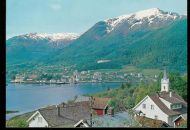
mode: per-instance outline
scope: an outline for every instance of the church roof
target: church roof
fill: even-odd
[[[169,92],[168,92],[162,91],[164,92],[159,93],[159,96],[169,102],[173,104],[174,103],[183,103],[186,107],[187,105],[187,104],[183,99],[182,97],[177,94],[178,93],[172,92],[171,91]],[[170,98],[170,93],[171,92],[171,93],[171,97]]]
[[[154,102],[162,111],[168,115],[177,115],[181,113],[177,112],[176,112],[168,108],[159,98],[159,97],[156,96],[158,95],[151,95],[153,96],[149,96]]]
[[[152,95],[149,96],[154,102],[162,111],[168,115],[175,115],[182,114],[187,112],[187,104],[180,96],[175,93],[174,92],[170,98],[169,93],[170,92],[159,92],[161,93],[156,93]],[[169,102],[173,104],[174,103],[181,103],[183,105],[181,109],[174,110],[170,109],[162,102],[160,98],[162,98]]]

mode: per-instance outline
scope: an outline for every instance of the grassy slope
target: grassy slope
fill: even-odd
[[[6,121],[6,127],[16,127],[23,128],[28,127],[28,123],[26,122],[27,120],[34,112],[30,112],[17,116],[14,117],[9,120]]]

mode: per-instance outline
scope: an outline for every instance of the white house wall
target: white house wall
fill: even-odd
[[[149,96],[148,98],[147,98],[137,106],[134,108],[134,109],[138,111],[142,111],[145,115],[146,117],[150,118],[155,119],[155,117],[156,115],[158,120],[166,121],[164,122],[168,123],[168,115],[163,112],[162,111],[150,98]],[[146,104],[146,109],[143,108],[143,104]],[[154,105],[154,110],[151,109],[151,105]]]
[[[31,119],[29,123],[29,127],[48,127],[48,123],[46,121],[42,116],[40,113],[36,113],[38,114],[33,118],[35,119]],[[38,122],[38,117],[42,117],[42,122]]]

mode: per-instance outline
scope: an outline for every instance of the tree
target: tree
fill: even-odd
[[[176,92],[186,100],[187,100],[187,82],[185,78],[180,76],[180,74],[178,73],[170,73],[169,77],[170,79],[170,85],[171,89],[176,91]]]
[[[125,87],[125,86],[122,82],[121,88],[124,89]]]

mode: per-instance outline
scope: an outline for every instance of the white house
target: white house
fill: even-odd
[[[29,127],[47,127],[50,125],[48,123],[41,114],[40,111],[37,111],[26,121],[29,122]]]
[[[167,123],[171,126],[173,126],[173,120],[177,118],[178,116],[182,114],[187,113],[187,102],[182,99],[177,93],[173,92],[169,89],[169,78],[167,78],[166,71],[164,71],[164,75],[162,79],[161,80],[161,91],[153,94],[152,95],[148,95],[137,104],[133,109],[135,111],[140,111],[142,112],[141,116],[144,116],[153,119],[161,120],[166,122]]]

